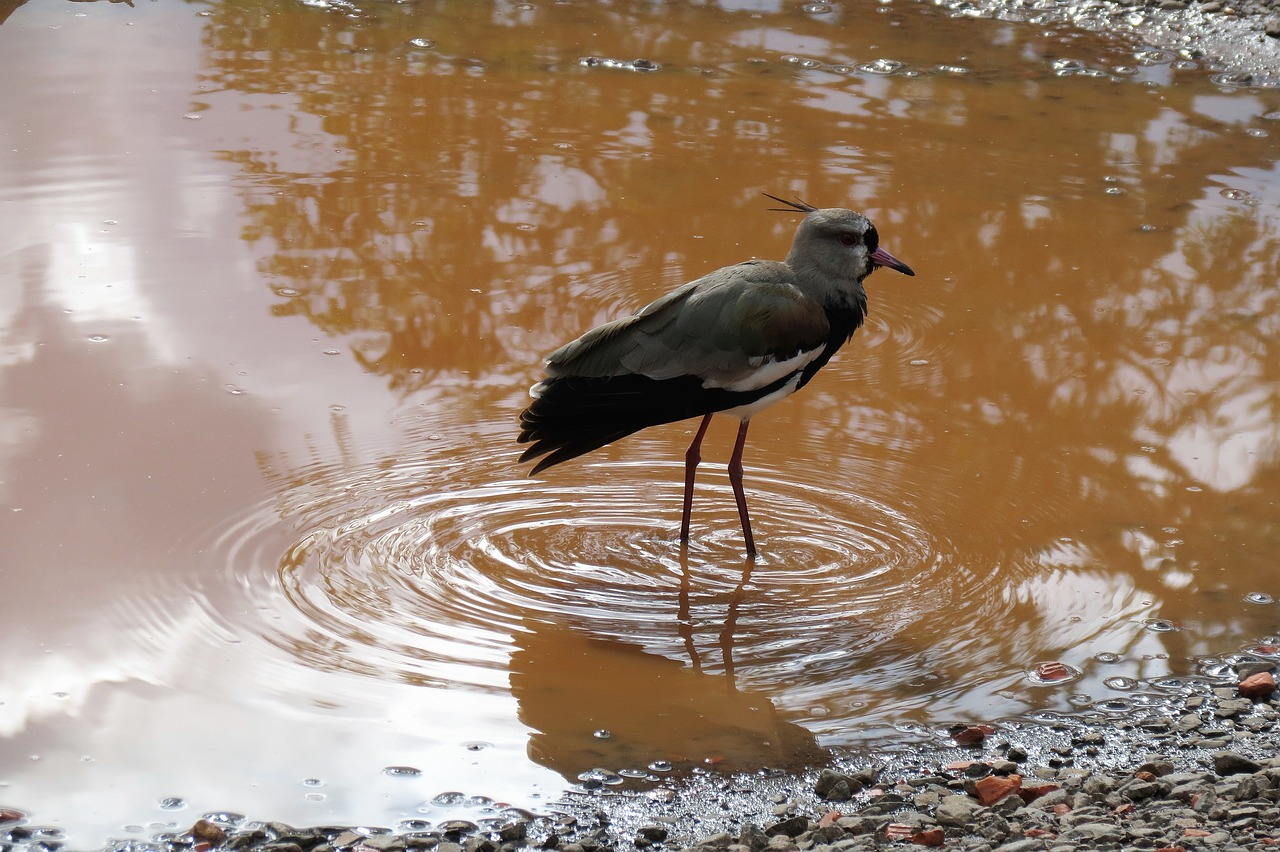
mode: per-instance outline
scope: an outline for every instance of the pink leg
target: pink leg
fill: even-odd
[[[687,541],[690,534],[690,524],[694,482],[696,469],[701,460],[700,447],[712,417],[712,414],[706,414],[703,419],[686,453],[685,485],[681,531],[680,537],[682,541]]]
[[[753,557],[756,553],[742,481],[743,471],[742,456],[749,423],[749,419],[744,419],[741,423],[734,449],[728,467],[729,478],[735,495],[748,555]]]

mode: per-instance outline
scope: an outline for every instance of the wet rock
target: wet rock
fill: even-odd
[[[816,794],[827,801],[849,801],[855,794],[863,789],[862,782],[850,776],[827,769],[823,769],[814,788]]]
[[[1247,698],[1234,698],[1220,701],[1214,712],[1216,716],[1223,718],[1233,718],[1249,712],[1253,709],[1253,701]]]
[[[980,805],[968,796],[958,795],[951,795],[943,798],[936,810],[935,817],[940,824],[954,826],[968,826],[974,821],[974,817]]]
[[[300,844],[290,841],[276,841],[263,845],[260,852],[304,852],[303,848]]]
[[[1237,752],[1231,751],[1222,751],[1213,755],[1212,759],[1215,773],[1221,776],[1225,776],[1244,773],[1255,773],[1263,768],[1260,764]]]
[[[780,835],[792,838],[797,837],[808,829],[809,823],[805,817],[801,816],[796,816],[791,818],[781,821],[765,829],[765,833],[771,837],[775,837]]]
[[[504,842],[522,841],[527,837],[528,825],[527,821],[515,821],[501,826],[498,831],[499,839]]]
[[[1038,837],[1033,837],[1013,841],[1003,844],[996,848],[995,852],[1042,852],[1046,847],[1046,842]]]
[[[1161,759],[1154,759],[1142,763],[1135,772],[1135,775],[1142,773],[1148,773],[1153,776],[1162,777],[1170,774],[1175,771],[1175,767],[1171,762]]]
[[[769,838],[759,826],[753,823],[746,823],[741,830],[738,841],[739,845],[744,846],[755,852],[759,852],[765,848],[769,842]]]
[[[465,835],[473,834],[479,830],[478,825],[468,820],[455,819],[446,821],[440,824],[439,828],[448,839],[456,840]]]
[[[225,845],[227,849],[234,850],[241,850],[260,845],[266,841],[268,836],[266,832],[260,829],[254,829],[237,833],[229,838]]]
[[[977,746],[982,744],[987,736],[995,732],[995,727],[988,725],[969,725],[960,724],[952,726],[948,731],[949,734],[958,745],[967,746]]]
[[[669,834],[668,828],[660,825],[646,825],[640,827],[637,831],[638,835],[643,837],[650,842],[660,842],[666,840]]]
[[[227,834],[225,829],[206,819],[199,819],[193,825],[189,832],[195,841],[219,844],[226,840]]]
[[[371,836],[365,839],[357,848],[363,852],[404,852],[408,847],[407,841],[401,836],[389,834]]]

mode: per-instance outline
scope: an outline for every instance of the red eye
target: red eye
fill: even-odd
[[[838,239],[842,245],[849,247],[856,245],[858,242],[857,236],[851,233],[846,232],[839,234]]]

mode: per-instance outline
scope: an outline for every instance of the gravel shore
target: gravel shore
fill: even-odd
[[[203,814],[187,831],[109,845],[116,852],[528,852],[624,852],[628,850],[714,852],[835,852],[919,846],[971,852],[1070,852],[1095,849],[1256,851],[1280,846],[1280,707],[1275,701],[1274,660],[1236,654],[1214,677],[1189,678],[1171,714],[1169,705],[1149,704],[1151,712],[1131,711],[1104,719],[1085,715],[1035,721],[958,725],[933,733],[933,744],[884,755],[833,756],[831,766],[798,777],[781,771],[731,776],[697,768],[681,779],[655,776],[627,781],[600,769],[539,815],[496,803],[443,793],[473,807],[452,820],[406,820],[395,827],[351,826],[296,827],[225,813]],[[0,852],[58,852],[67,848],[58,829],[27,824],[22,814],[0,809]]]

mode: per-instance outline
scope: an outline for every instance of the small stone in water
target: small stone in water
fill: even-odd
[[[1037,679],[1043,682],[1049,683],[1061,681],[1069,679],[1073,676],[1072,670],[1063,663],[1054,661],[1043,663],[1037,666],[1034,672]]]
[[[223,828],[206,819],[201,819],[196,821],[189,832],[195,840],[217,844],[221,843],[226,839],[227,833]]]
[[[417,777],[421,775],[421,770],[413,767],[405,766],[388,766],[383,769],[384,774],[393,777]]]
[[[950,728],[948,732],[952,738],[957,744],[966,746],[979,745],[984,741],[987,736],[995,732],[995,728],[989,725],[955,725]]]

